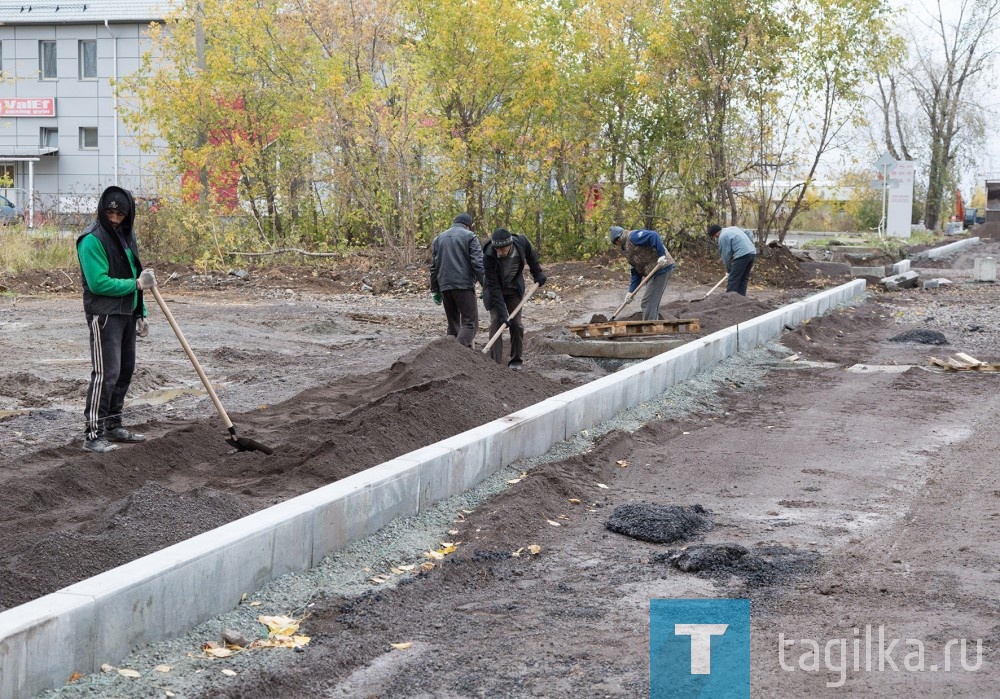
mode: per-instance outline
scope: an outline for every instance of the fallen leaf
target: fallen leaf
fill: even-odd
[[[248,597],[248,595],[247,593],[243,593],[241,597],[240,603],[242,603],[246,601]]]
[[[435,566],[435,564],[428,561],[421,564],[420,567],[422,570],[426,572],[432,570]]]
[[[261,606],[262,603],[259,601],[252,601],[251,603],[250,601],[250,606],[255,607]]]
[[[459,530],[452,529],[447,532],[450,535],[457,535],[460,533]]]
[[[105,663],[101,665],[100,670],[105,673],[111,672],[116,669],[114,666]]]
[[[154,666],[154,670],[158,672],[165,673],[172,671],[172,666],[164,664]]]
[[[228,676],[236,676],[237,672],[227,668],[221,670],[221,673]]]
[[[600,488],[604,489],[608,489],[608,486],[602,483],[597,483],[597,486]]]
[[[629,466],[629,461],[624,459],[616,461],[617,465],[621,468],[625,468]]]
[[[118,669],[118,675],[129,678],[140,678],[141,674],[135,670],[129,669]]]
[[[210,657],[220,658],[224,658],[229,657],[233,655],[233,651],[227,648],[209,648],[205,649],[205,653]]]
[[[167,697],[175,697],[176,695],[172,691],[168,690],[164,690],[166,698]]]
[[[405,571],[409,571],[413,570],[416,566],[413,564],[408,564],[406,565],[402,565],[398,566],[401,570]]]
[[[436,551],[426,551],[424,554],[425,557],[430,558],[436,560],[444,559],[444,555],[439,553]]]
[[[394,568],[390,568],[390,572],[395,575],[400,575],[404,572],[402,569],[393,567]]]
[[[538,555],[542,550],[540,546],[535,544],[532,544],[527,547],[529,551],[532,555]]]
[[[507,484],[515,484],[519,483],[523,479],[517,478],[516,479],[512,479],[506,480]]]
[[[406,642],[402,643],[389,643],[392,647],[398,650],[405,650],[411,647],[414,644],[411,642]]]
[[[78,672],[74,672],[70,677],[67,682],[70,683],[74,682],[78,680],[82,677],[83,677],[82,673]]]
[[[551,525],[555,527],[558,527],[563,526],[560,523],[552,520],[547,519],[546,521]]]
[[[520,557],[521,552],[525,549],[522,547],[515,551],[511,554],[513,557]]]
[[[259,616],[258,621],[267,627],[270,635],[291,635],[298,631],[299,625],[299,621],[287,616]]]
[[[572,504],[580,504],[580,499],[576,498],[570,498],[568,501]]]

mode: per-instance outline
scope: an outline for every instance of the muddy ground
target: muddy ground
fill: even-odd
[[[997,287],[962,282],[942,289],[873,294],[867,302],[786,333],[780,346],[723,364],[706,380],[668,393],[637,422],[601,429],[580,453],[526,468],[527,476],[469,510],[457,508],[437,538],[462,543],[429,571],[391,574],[391,567],[425,561],[419,548],[400,558],[374,557],[365,575],[385,572],[390,580],[361,595],[332,588],[314,590],[302,629],[313,638],[303,653],[244,652],[225,662],[198,657],[199,644],[172,658],[167,650],[141,656],[139,681],[114,675],[83,678],[59,696],[287,697],[292,696],[642,696],[648,693],[648,600],[657,597],[749,597],[753,603],[753,695],[989,696],[995,683],[999,549],[989,525],[1000,515],[993,460],[1000,374],[928,371],[926,356],[960,351],[999,362]],[[438,337],[444,316],[422,293],[328,294],[293,287],[163,291],[240,431],[275,448],[275,456],[231,453],[219,421],[157,309],[152,311],[154,331],[142,344],[129,423],[149,433],[152,441],[101,457],[79,451],[79,418],[88,363],[79,301],[66,295],[0,300],[3,367],[0,484],[5,500],[0,610],[214,526],[615,370],[615,364],[549,354],[544,341],[620,303],[624,276],[568,266],[559,270],[526,317],[529,339],[526,371],[513,374]],[[865,625],[884,626],[889,636],[923,639],[931,657],[951,638],[984,639],[983,662],[977,672],[846,672],[845,687],[833,687],[838,673],[801,670],[792,650],[792,672],[779,666],[777,637],[844,639]],[[679,280],[667,287],[668,315],[700,318],[704,334],[812,292],[812,288],[757,288],[747,301],[720,295],[698,302],[709,286]],[[606,529],[616,507],[631,504],[702,507],[711,525],[673,543],[652,543]],[[938,348],[889,341],[902,331],[921,328],[942,331],[952,344]],[[687,544],[721,544],[721,550],[679,549]],[[151,667],[165,661],[175,669],[160,676]],[[303,614],[304,608],[264,612]]]

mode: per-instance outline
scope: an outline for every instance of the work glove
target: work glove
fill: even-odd
[[[433,302],[437,305],[442,305],[442,294],[439,292],[432,292],[432,298]]]
[[[148,335],[149,328],[148,321],[144,318],[140,317],[136,319],[136,333],[137,337],[144,338]]]
[[[625,305],[629,303],[633,300],[634,296],[634,292],[627,292],[625,296],[624,301]]]
[[[153,268],[146,268],[141,272],[138,280],[142,290],[154,288],[156,285],[156,281]]]
[[[540,287],[544,285],[548,278],[544,275],[540,275],[536,282],[539,286]]]
[[[657,265],[662,268],[663,267],[667,266],[668,260],[666,256],[660,256],[657,261]]]

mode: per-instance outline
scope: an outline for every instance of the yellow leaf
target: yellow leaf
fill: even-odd
[[[228,676],[236,676],[237,674],[236,672],[230,669],[226,668],[221,670],[221,673]]]
[[[532,555],[538,555],[542,550],[540,546],[535,544],[532,544],[527,547],[529,551]]]
[[[393,567],[394,568],[390,568],[390,572],[395,575],[399,575],[403,573],[404,572],[402,569]]]
[[[406,564],[408,565],[400,565],[399,568],[404,571],[410,571],[414,569],[416,565],[410,564]]]
[[[413,645],[412,642],[406,642],[402,643],[389,643],[392,647],[398,650],[404,650],[409,648]]]
[[[208,656],[218,658],[224,658],[229,657],[233,655],[233,651],[227,648],[208,648],[204,650]]]
[[[520,557],[521,552],[525,549],[523,547],[518,549],[511,554],[514,557]]]
[[[172,666],[164,664],[154,666],[154,670],[158,672],[165,673],[172,671]]]
[[[580,499],[576,498],[570,498],[568,501],[572,504],[580,504]]]
[[[435,566],[435,564],[428,561],[421,564],[420,567],[424,572],[432,570]]]
[[[78,680],[83,677],[82,673],[78,672],[74,672],[70,677],[67,682],[70,683],[74,682]]]
[[[629,464],[628,460],[623,459],[621,460],[616,461],[617,465],[622,468],[625,468],[629,466]]]
[[[430,558],[436,560],[444,559],[444,555],[435,551],[427,551],[424,553],[425,557]]]
[[[296,620],[287,616],[259,616],[258,621],[267,627],[270,635],[292,635],[299,629],[299,622]]]
[[[135,670],[129,669],[118,669],[118,675],[129,678],[140,678],[141,674]]]
[[[260,606],[262,603],[259,601],[252,601],[251,603],[250,601],[250,606],[255,607]]]

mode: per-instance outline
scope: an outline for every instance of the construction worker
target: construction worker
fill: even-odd
[[[508,367],[516,372],[521,369],[523,361],[522,356],[524,330],[521,318],[523,311],[511,318],[510,314],[521,302],[525,294],[523,271],[526,263],[534,281],[540,286],[544,284],[546,279],[530,241],[524,235],[513,235],[506,228],[497,228],[483,248],[485,279],[483,302],[491,317],[490,334],[491,339],[504,324],[509,328],[511,345]],[[491,357],[499,364],[503,364],[503,340],[501,335],[490,348]]]
[[[735,292],[746,297],[750,273],[756,257],[756,247],[748,232],[741,228],[733,226],[724,228],[717,224],[712,224],[708,230],[709,237],[716,241],[720,251],[720,255],[728,275],[726,292]]]
[[[660,303],[667,283],[675,268],[674,260],[665,247],[659,234],[653,230],[641,229],[628,231],[618,226],[610,226],[610,242],[622,251],[631,266],[631,278],[626,301],[630,301],[643,279],[659,266],[660,268],[646,283],[641,305],[643,320],[658,320]]]
[[[122,420],[124,402],[135,367],[136,338],[149,332],[141,289],[151,281],[152,270],[143,271],[133,227],[135,216],[134,200],[130,191],[111,185],[102,194],[98,203],[97,220],[77,238],[76,245],[82,277],[84,307],[89,328],[92,371],[86,399],[84,450],[104,454],[119,448],[113,442],[135,443],[145,441],[145,436],[123,427]]]
[[[463,213],[454,218],[453,225],[435,238],[431,245],[432,257],[430,272],[430,288],[434,302],[439,305],[443,303],[447,321],[447,335],[456,337],[457,341],[467,347],[471,347],[478,328],[478,307],[475,291],[475,282],[484,285],[483,251],[479,240],[472,231],[473,220],[469,214]]]

